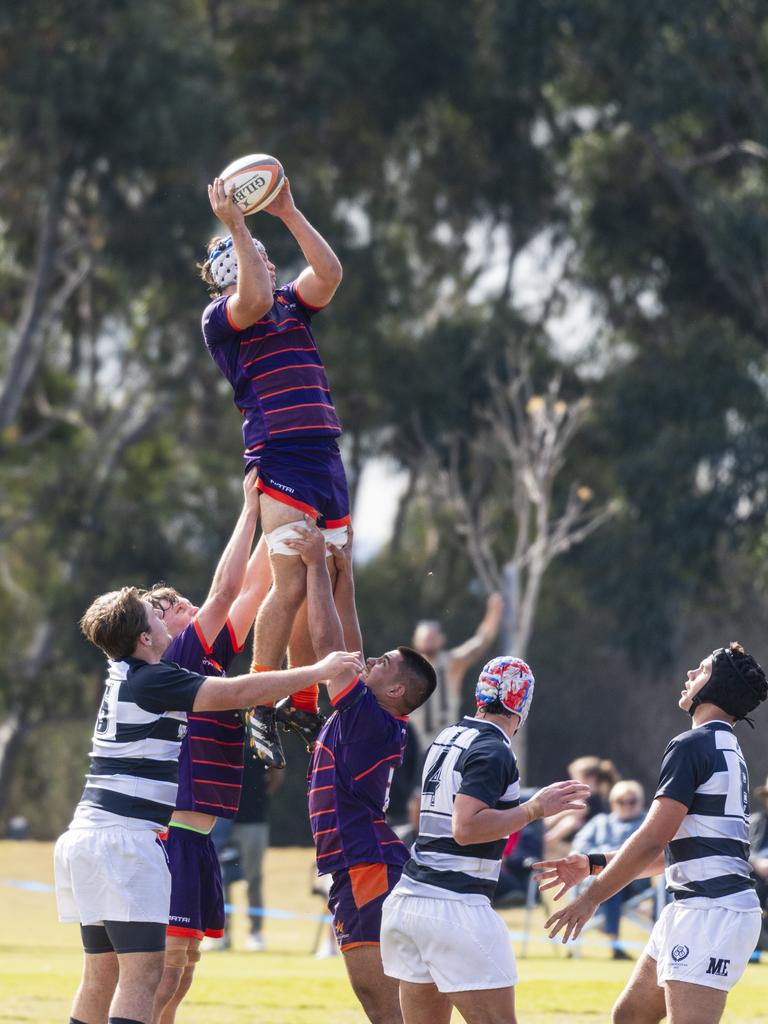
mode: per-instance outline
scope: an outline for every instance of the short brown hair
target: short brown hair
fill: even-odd
[[[163,612],[169,608],[173,608],[181,599],[181,596],[175,588],[171,587],[164,583],[156,583],[148,590],[142,592],[141,596],[149,600],[151,604]]]
[[[122,660],[130,656],[134,651],[140,635],[150,630],[145,606],[142,601],[142,593],[137,587],[124,587],[120,590],[103,594],[95,599],[80,620],[80,627],[83,634],[113,660]]]

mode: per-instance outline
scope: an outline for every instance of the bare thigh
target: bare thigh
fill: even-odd
[[[268,533],[285,524],[304,521],[304,513],[295,507],[279,501],[262,492],[259,499],[259,510],[263,533]],[[298,556],[288,556],[296,558]]]
[[[719,1024],[724,1010],[728,993],[722,990],[700,985],[678,981],[670,981],[665,984],[667,1014],[669,1024]]]
[[[626,986],[613,1008],[612,1017],[613,1024],[658,1024],[667,1014],[664,989],[657,984],[657,962],[645,953],[638,961]]]
[[[510,986],[503,988],[446,993],[447,997],[463,1017],[467,1024],[516,1024],[514,988]]]
[[[446,995],[440,992],[434,984],[419,984],[410,982],[400,981],[400,1003],[404,1024],[449,1024],[452,1010],[452,1004]]]

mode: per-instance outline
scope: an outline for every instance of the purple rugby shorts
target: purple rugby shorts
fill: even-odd
[[[167,853],[171,875],[171,898],[167,935],[201,939],[205,936],[220,937],[225,933],[224,899],[220,867],[214,844],[209,835],[172,825],[161,837]]]
[[[402,866],[378,863],[356,865],[333,873],[328,900],[337,942],[342,952],[362,945],[379,945],[380,939],[383,902],[399,880],[402,873]]]
[[[319,527],[331,529],[350,523],[349,495],[345,472],[338,444],[333,438],[308,438],[302,441],[288,440],[269,441],[247,455],[245,473],[257,468],[259,475],[259,489],[269,496],[315,518]]]

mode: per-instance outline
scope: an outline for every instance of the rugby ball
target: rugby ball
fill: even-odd
[[[221,173],[219,177],[223,180],[226,195],[233,193],[235,202],[246,216],[263,209],[277,196],[285,180],[284,170],[278,159],[266,154],[253,154],[238,159],[229,164]]]

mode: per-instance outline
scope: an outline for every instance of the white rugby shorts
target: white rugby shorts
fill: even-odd
[[[657,964],[657,981],[660,986],[669,981],[680,981],[730,991],[742,975],[749,959],[756,946],[761,927],[761,914],[759,910],[737,911],[715,906],[708,908],[687,908],[682,900],[666,905],[653,929],[645,951]]]
[[[517,970],[507,927],[487,902],[469,905],[455,899],[427,898],[402,894],[395,889],[383,903],[381,934],[381,954],[385,975],[418,984],[432,983],[443,993],[513,987],[517,981]]]
[[[67,830],[57,841],[54,853],[54,867],[57,907],[60,921],[92,925],[110,921],[167,923],[170,906],[171,879],[166,855],[154,829],[128,829],[120,825],[98,828],[80,828]]]

